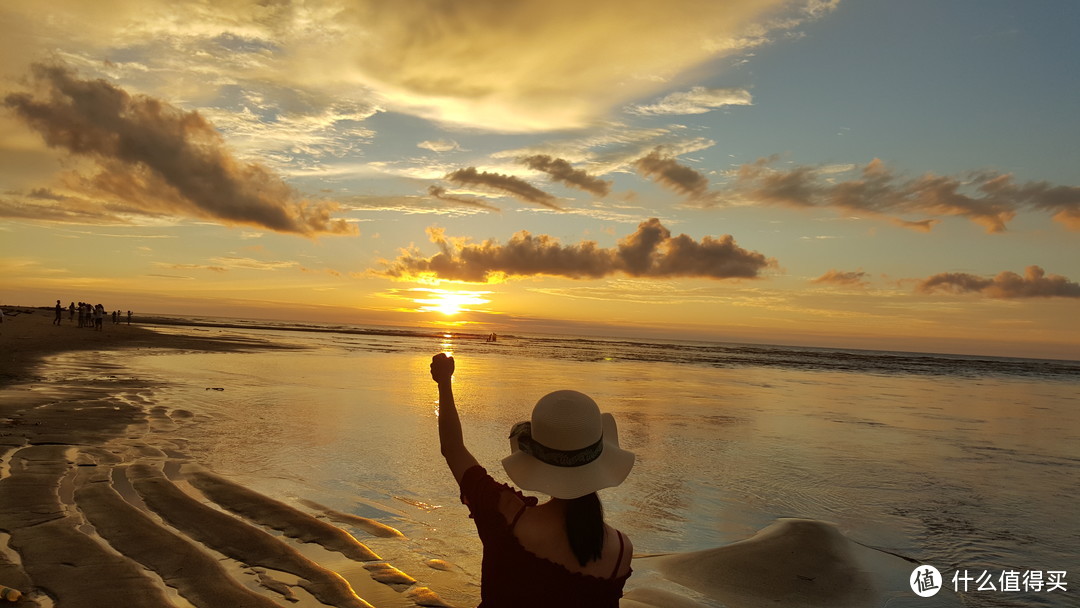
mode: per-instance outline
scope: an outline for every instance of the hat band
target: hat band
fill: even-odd
[[[601,454],[603,450],[603,436],[593,444],[580,449],[570,450],[561,450],[549,447],[531,438],[531,422],[521,422],[514,426],[511,433],[511,437],[516,437],[519,449],[540,461],[550,465],[561,467],[579,467],[595,461]]]

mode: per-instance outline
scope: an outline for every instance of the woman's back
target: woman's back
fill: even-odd
[[[468,506],[484,547],[481,588],[482,608],[549,606],[595,608],[617,607],[624,583],[631,573],[630,566],[632,547],[628,538],[605,524],[606,534],[601,558],[581,566],[570,548],[557,502],[538,506],[535,498],[526,497],[509,486],[495,482],[482,466],[474,466],[465,473],[461,485],[463,502]]]
[[[514,425],[510,434],[511,454],[502,460],[503,468],[517,486],[553,497],[540,507],[536,498],[528,497],[506,484],[496,483],[465,446],[453,390],[454,359],[442,353],[433,356],[430,371],[439,391],[438,427],[441,452],[461,490],[461,498],[474,520],[483,546],[481,604],[484,608],[518,607],[618,608],[624,584],[630,575],[631,544],[623,534],[605,524],[597,491],[621,484],[634,464],[634,455],[619,446],[617,425],[612,415],[602,413],[596,403],[584,393],[565,389],[544,395],[533,408],[531,419]]]
[[[565,511],[558,502],[553,501],[536,507],[527,507],[513,529],[513,533],[523,547],[540,558],[556,563],[570,571],[600,578],[609,578],[614,571],[617,576],[629,572],[632,550],[629,540],[614,528],[605,524],[603,547],[600,559],[588,562],[585,566],[581,566],[573,552],[565,531]]]

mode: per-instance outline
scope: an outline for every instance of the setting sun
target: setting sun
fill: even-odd
[[[420,310],[426,312],[438,312],[449,317],[462,312],[470,310],[467,306],[474,306],[489,303],[482,296],[491,292],[479,291],[464,291],[456,292],[439,289],[416,289],[431,297],[421,298],[415,298],[414,302],[421,305]]]

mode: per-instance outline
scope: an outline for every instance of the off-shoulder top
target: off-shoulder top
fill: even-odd
[[[619,531],[620,550],[615,568],[610,577],[603,578],[571,571],[560,564],[538,556],[526,549],[512,532],[525,509],[538,505],[536,497],[527,497],[510,486],[496,482],[482,466],[476,465],[466,471],[461,481],[461,500],[469,509],[484,548],[482,561],[481,600],[480,608],[530,608],[534,607],[587,608],[618,608],[624,584],[631,574],[616,576],[623,559],[624,537]],[[499,507],[503,492],[512,492],[524,503],[509,524]]]

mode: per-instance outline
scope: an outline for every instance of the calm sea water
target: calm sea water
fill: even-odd
[[[426,369],[432,353],[449,350],[458,361],[455,388],[469,447],[499,479],[510,425],[528,417],[532,404],[547,391],[570,388],[587,392],[619,421],[621,444],[639,457],[627,483],[601,493],[610,521],[633,537],[638,553],[686,551],[715,547],[750,536],[779,517],[804,517],[836,522],[851,539],[937,566],[949,579],[956,570],[998,575],[1007,570],[1066,571],[1067,593],[971,592],[949,601],[970,606],[1077,606],[1080,595],[1080,362],[721,344],[523,335],[486,342],[481,334],[284,325],[269,327],[162,327],[167,332],[256,336],[305,349],[234,354],[124,355],[123,363],[133,375],[168,381],[156,396],[159,404],[196,412],[195,430],[185,430],[179,448],[210,467],[273,495],[308,498],[345,511],[392,521],[412,539],[402,549],[383,549],[450,560],[479,578],[479,542],[438,452],[435,409],[436,391]],[[901,589],[890,606],[939,606]]]

